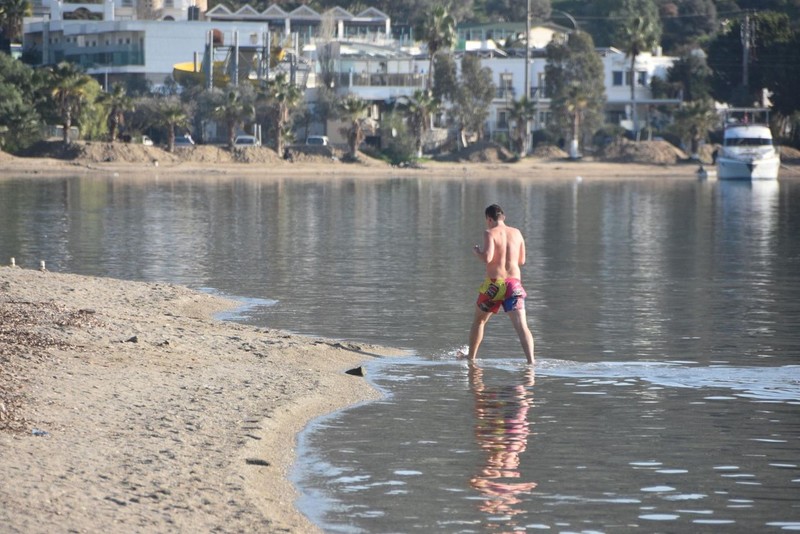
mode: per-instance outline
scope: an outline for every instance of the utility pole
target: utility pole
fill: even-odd
[[[754,38],[754,34],[753,27],[749,12],[746,12],[744,21],[741,27],[741,41],[743,46],[742,67],[742,86],[747,90],[749,83],[749,71],[750,49],[753,44]]]
[[[531,32],[531,0],[527,0],[526,17],[525,55],[524,96],[526,104],[530,98],[530,45],[529,41]],[[527,155],[530,149],[530,120],[526,118],[524,142],[524,155]]]

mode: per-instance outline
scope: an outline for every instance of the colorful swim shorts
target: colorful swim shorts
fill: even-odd
[[[519,279],[512,278],[502,279],[492,279],[486,278],[479,289],[479,293],[477,304],[480,309],[485,312],[497,313],[502,305],[505,312],[516,310],[524,309],[524,300],[527,295]]]

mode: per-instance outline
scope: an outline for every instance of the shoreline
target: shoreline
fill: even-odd
[[[83,176],[146,179],[190,179],[195,180],[248,178],[268,181],[288,178],[305,179],[388,179],[427,177],[437,179],[484,179],[488,177],[542,180],[580,179],[589,181],[611,179],[681,179],[698,180],[699,163],[650,164],[631,162],[594,161],[589,159],[573,161],[569,160],[528,158],[515,163],[493,162],[426,162],[414,167],[400,168],[372,160],[356,163],[307,161],[295,163],[247,163],[183,161],[155,166],[144,162],[94,162],[61,160],[50,158],[20,158],[8,156],[0,159],[0,178]],[[800,162],[781,163],[780,180],[800,180]]]
[[[565,178],[574,179],[579,176],[584,179],[623,178],[697,178],[698,163],[659,164],[626,163],[583,160],[576,161],[529,158],[514,163],[492,162],[425,162],[416,167],[400,168],[372,160],[354,164],[335,161],[328,162],[310,161],[306,162],[246,163],[181,161],[156,165],[144,162],[98,162],[61,160],[49,158],[20,158],[7,156],[0,159],[0,176],[22,176],[104,175],[135,176],[144,174],[157,177],[198,178],[198,174],[208,177],[255,177],[270,179],[290,177],[307,178],[335,177],[356,178],[378,178],[431,177],[461,179],[466,178],[483,178],[494,175],[500,178],[560,179]],[[791,165],[791,174],[800,177],[800,166]]]
[[[294,463],[297,434],[314,418],[380,396],[366,380],[343,372],[373,358],[401,354],[398,350],[366,344],[307,337],[212,318],[213,314],[239,307],[240,303],[170,284],[136,282],[0,266],[0,380],[24,396],[16,412],[15,431],[0,431],[0,469],[6,478],[0,490],[0,520],[10,531],[31,532],[116,530],[162,532],[195,530],[229,532],[260,531],[316,532],[321,531],[294,507],[298,493],[287,475]]]

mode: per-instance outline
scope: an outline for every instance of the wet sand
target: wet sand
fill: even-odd
[[[235,302],[169,284],[129,282],[0,266],[0,378],[6,403],[9,395],[20,402],[10,421],[8,407],[0,406],[6,415],[6,430],[0,432],[0,529],[4,532],[308,532],[318,530],[292,506],[297,493],[286,477],[294,460],[295,437],[311,418],[378,395],[365,379],[344,373],[371,358],[398,352],[369,345],[310,338],[212,319],[214,313],[237,306]]]

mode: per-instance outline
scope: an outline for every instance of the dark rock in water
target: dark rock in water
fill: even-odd
[[[266,466],[267,466],[271,465],[266,460],[255,458],[248,458],[244,461],[249,465]]]
[[[366,371],[363,366],[360,366],[355,368],[347,370],[346,373],[350,375],[363,377],[366,376]]]

